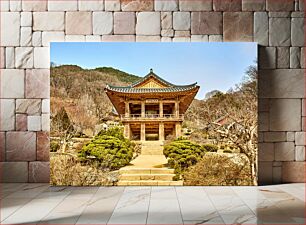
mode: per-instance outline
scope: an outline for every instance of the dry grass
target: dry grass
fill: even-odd
[[[50,181],[51,185],[66,186],[110,186],[115,185],[118,179],[118,174],[115,170],[111,172],[100,169],[95,165],[82,165],[73,155],[69,154],[53,153],[49,153],[51,154],[50,161]]]
[[[248,159],[242,154],[227,154],[211,153],[207,153],[196,165],[190,168],[183,174],[184,180],[184,185],[196,186],[197,185],[201,186],[220,185],[236,186],[241,185],[253,185],[251,175],[250,167]]]

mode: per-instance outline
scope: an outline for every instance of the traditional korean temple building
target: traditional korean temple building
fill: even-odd
[[[106,86],[105,91],[121,118],[124,125],[124,136],[132,140],[138,140],[142,141],[151,140],[155,140],[164,141],[167,136],[170,135],[177,137],[181,136],[182,123],[184,118],[184,114],[193,100],[200,87],[195,83],[188,85],[175,85],[166,81],[154,73],[152,69],[151,69],[149,74],[129,86],[121,87],[109,85]]]

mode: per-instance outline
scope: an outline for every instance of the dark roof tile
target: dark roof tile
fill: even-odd
[[[152,69],[151,69],[149,74],[142,78],[138,81],[128,86],[122,87],[124,86],[117,86],[107,85],[106,88],[108,90],[124,93],[150,93],[154,92],[157,93],[176,92],[186,91],[191,90],[197,87],[197,83],[195,83],[188,85],[175,85],[166,81],[154,73]],[[145,81],[145,80],[150,78],[152,76],[167,86],[168,87],[162,88],[135,88],[137,85]]]
[[[191,90],[197,87],[197,83],[194,83],[194,84],[182,86],[176,86],[165,88],[141,88],[123,87],[119,87],[107,85],[106,88],[108,90],[125,93],[150,93],[154,92],[159,93],[174,92],[178,92]]]

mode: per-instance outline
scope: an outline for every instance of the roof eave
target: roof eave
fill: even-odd
[[[114,88],[110,87],[106,87],[105,89],[106,93],[108,91],[117,92],[115,93],[132,94],[153,94],[151,93],[159,94],[172,93],[176,93],[187,92],[195,90],[200,88],[200,86],[199,86],[195,84],[195,85],[186,86],[186,89],[169,91],[162,91],[164,89],[169,89],[167,88],[160,88],[161,91],[158,91],[159,90],[158,88],[152,89],[150,90],[152,91],[143,91],[149,89],[143,89],[139,88],[137,92],[126,90],[125,89],[124,91],[125,87],[116,87]],[[127,89],[132,89],[133,91],[133,88],[126,88]],[[135,87],[134,91],[136,89]],[[183,87],[182,85],[181,88]],[[122,90],[120,90],[121,88]]]

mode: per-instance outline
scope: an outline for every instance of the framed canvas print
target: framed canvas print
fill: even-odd
[[[51,106],[50,181],[51,185],[98,186],[167,186],[246,185],[257,185],[257,44],[252,43],[72,43],[51,43]]]

